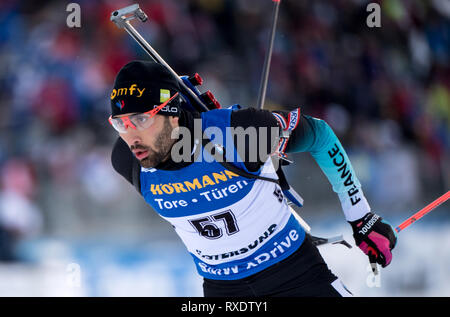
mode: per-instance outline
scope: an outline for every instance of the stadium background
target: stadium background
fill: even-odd
[[[110,166],[110,153],[116,134],[108,123],[110,90],[116,73],[128,60],[148,58],[127,34],[109,21],[110,12],[134,2],[120,1],[77,1],[81,7],[81,28],[69,28],[66,24],[68,1],[1,1],[0,10],[0,296],[202,296],[201,279],[196,275],[193,263],[175,233]],[[381,28],[369,28],[366,24],[368,0],[305,1],[282,0],[266,101],[267,109],[291,109],[301,105],[303,113],[323,118],[330,124],[347,150],[373,210],[396,225],[450,189],[450,2],[443,0],[395,0],[373,1],[381,4]],[[245,107],[255,105],[268,35],[272,8],[271,1],[243,0],[139,1],[150,20],[145,23],[134,23],[138,30],[179,74],[200,73],[206,82],[201,91],[212,90],[222,105],[240,104]],[[366,257],[356,248],[349,250],[341,246],[327,246],[320,249],[332,269],[352,291],[361,296],[450,296],[450,207],[448,202],[400,235],[392,263],[377,280],[370,274]],[[308,154],[294,154],[295,165],[287,168],[289,180],[306,200],[300,214],[312,225],[314,234],[328,236],[341,233],[353,244],[350,228],[344,219],[338,199],[318,167]]]

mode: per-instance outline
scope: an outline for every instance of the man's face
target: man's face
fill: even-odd
[[[119,133],[120,137],[127,143],[130,149],[139,161],[142,167],[147,168],[155,167],[160,163],[168,159],[173,145],[178,139],[172,139],[171,136],[173,129],[178,126],[178,117],[169,116],[155,115],[154,123],[148,128],[144,130],[139,130],[128,127],[127,133]]]

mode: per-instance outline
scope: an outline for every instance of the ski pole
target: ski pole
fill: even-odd
[[[434,201],[419,211],[396,227],[395,229],[397,233],[398,233],[406,228],[424,216],[443,203],[447,201],[450,197],[450,191],[446,191],[448,192],[438,198]]]
[[[269,43],[265,58],[262,75],[257,102],[257,109],[262,109],[264,105],[267,87],[269,73],[274,41],[279,9],[280,1],[282,0],[272,0],[274,3],[274,8],[272,17],[272,21],[271,32],[269,38]]]
[[[270,34],[269,39],[268,48],[265,57],[258,96],[256,108],[259,109],[263,109],[264,105],[267,88],[271,60],[278,17],[279,9],[280,4],[281,0],[273,0],[274,6],[272,16],[272,21]],[[314,245],[319,246],[327,244],[342,244],[350,248],[352,247],[344,240],[342,235],[340,236],[329,238],[327,239],[313,236],[310,234],[311,228],[294,210],[290,206],[291,211],[294,216],[299,222],[306,232],[306,233],[310,235]],[[289,191],[292,195],[303,202],[303,200],[291,187]]]
[[[448,192],[441,196],[431,203],[410,217],[394,229],[398,233],[400,232],[421,218],[446,201],[450,198],[450,190]],[[378,270],[376,262],[376,256],[369,251],[369,261],[371,265],[373,271],[376,276],[378,274]]]
[[[347,247],[347,248],[351,249],[352,247],[343,237],[343,235],[341,235],[329,238],[323,238],[310,235],[312,242],[314,245],[319,246],[327,244],[341,244]]]

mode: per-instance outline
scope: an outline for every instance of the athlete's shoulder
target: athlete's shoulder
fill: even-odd
[[[251,107],[247,108],[233,110],[231,114],[230,125],[236,127],[242,127],[244,128],[252,126],[255,127],[277,127],[277,122],[271,111],[258,109]]]

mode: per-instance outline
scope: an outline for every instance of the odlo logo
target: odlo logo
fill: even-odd
[[[161,112],[167,112],[176,113],[178,112],[178,108],[176,107],[170,107],[167,105],[160,109]],[[154,108],[156,108],[159,106],[155,105],[154,104]]]

